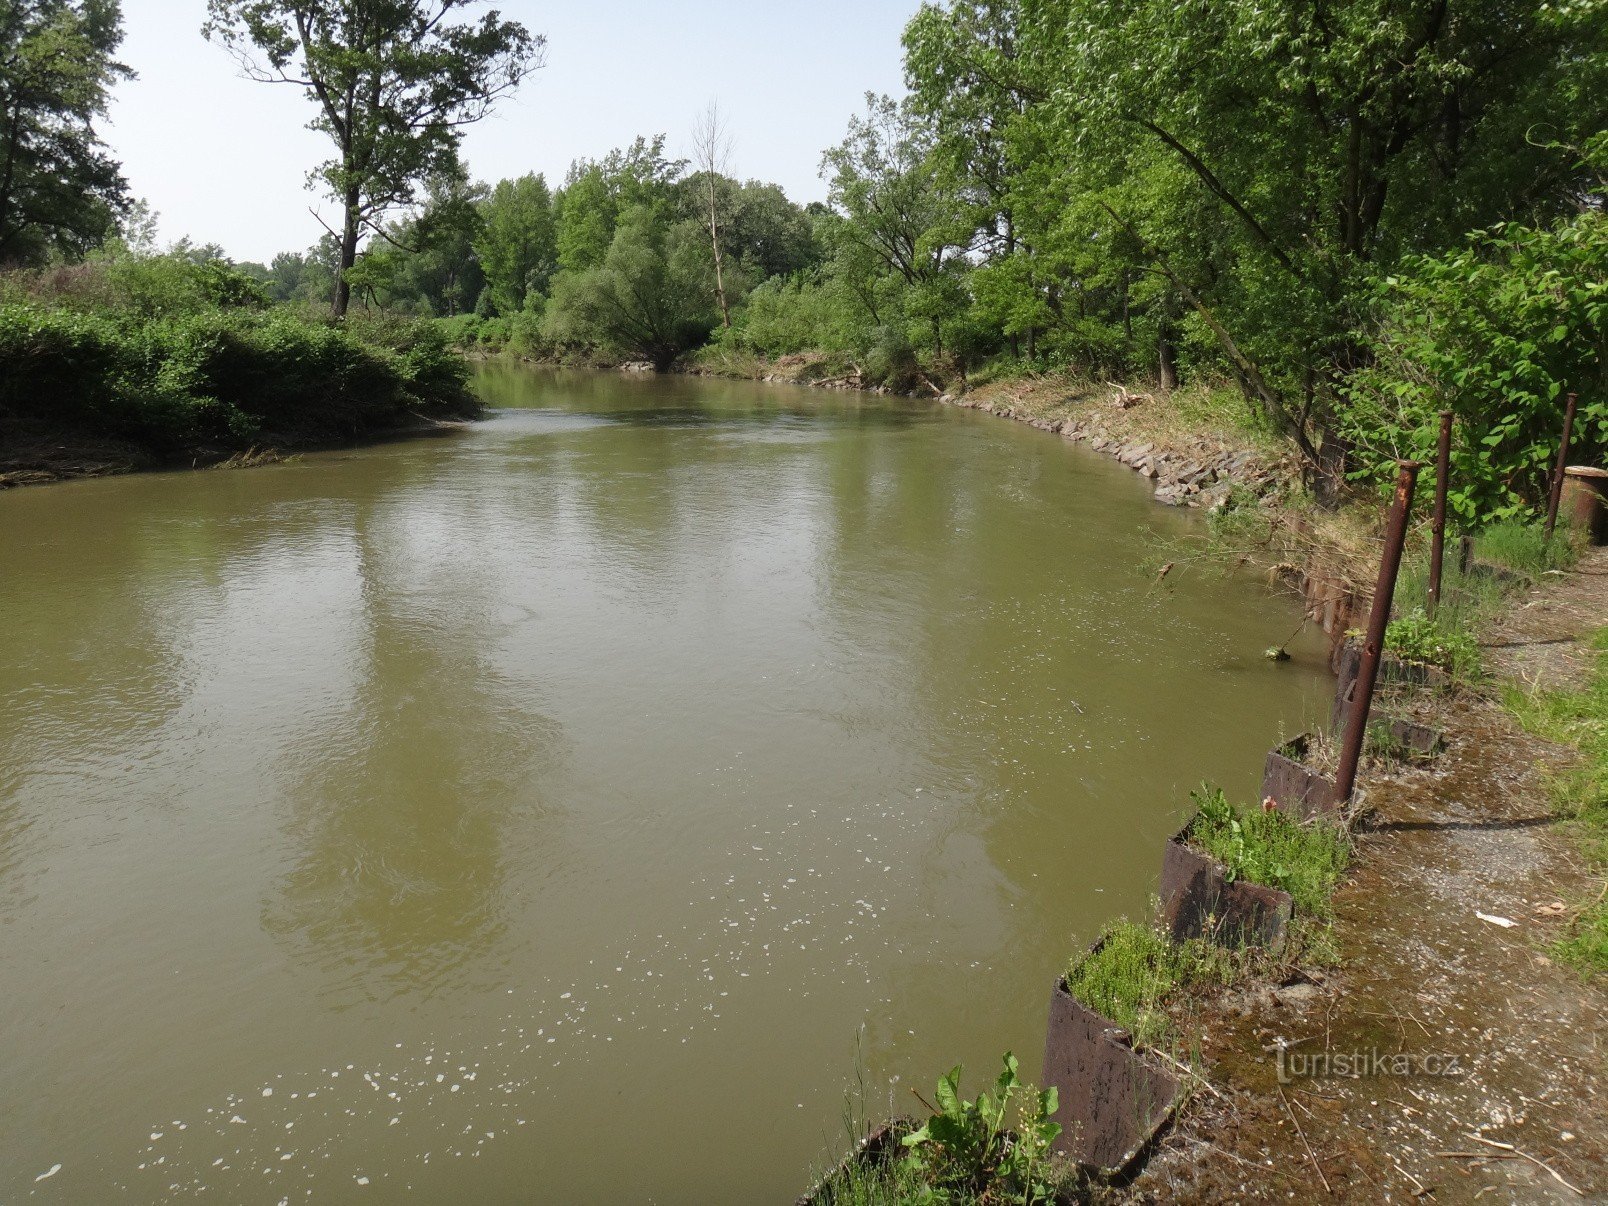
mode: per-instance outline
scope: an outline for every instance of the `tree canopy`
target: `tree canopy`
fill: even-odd
[[[480,120],[540,64],[544,40],[492,11],[472,22],[449,19],[470,7],[473,0],[209,0],[205,33],[235,52],[250,78],[299,86],[317,106],[311,127],[329,136],[335,151],[314,173],[342,208],[339,263],[334,298],[335,314],[345,314],[352,289],[348,276],[364,234],[383,234],[382,219],[390,211],[411,205],[424,181],[456,172],[458,147],[465,127]]]
[[[114,56],[123,38],[120,8],[116,0],[6,0],[0,7],[0,264],[37,263],[52,251],[77,256],[107,237],[129,205],[124,177],[95,129],[95,121],[105,115],[110,86],[132,74]]]

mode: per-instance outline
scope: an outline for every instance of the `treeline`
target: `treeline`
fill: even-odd
[[[1064,370],[1098,378],[1228,381],[1245,396],[1247,420],[1288,437],[1322,482],[1383,476],[1395,456],[1428,454],[1441,408],[1458,412],[1458,507],[1467,520],[1525,509],[1539,496],[1565,390],[1581,393],[1581,457],[1608,452],[1608,5],[1546,0],[1230,0],[1201,6],[1154,0],[956,0],[923,6],[904,32],[905,98],[872,97],[821,161],[828,201],[800,208],[775,186],[739,179],[717,112],[691,131],[692,160],[671,159],[662,135],[575,165],[556,186],[538,176],[473,185],[457,154],[460,133],[541,64],[542,41],[492,12],[453,24],[461,0],[408,0],[374,9],[355,0],[211,0],[206,34],[238,56],[249,76],[303,88],[330,154],[314,171],[341,214],[314,248],[232,268],[271,301],[313,311],[430,317],[451,341],[544,356],[729,366],[809,351],[834,372],[908,391],[957,389],[985,374]],[[16,0],[0,31],[0,264],[78,262],[115,236],[139,255],[141,215],[93,126],[116,79],[120,21],[115,0]]]
[[[1241,389],[1256,420],[1288,436],[1316,469],[1368,476],[1397,456],[1428,452],[1439,408],[1459,411],[1460,505],[1469,515],[1522,508],[1536,499],[1565,388],[1584,395],[1586,455],[1608,447],[1603,298],[1608,249],[1603,210],[1608,118],[1608,9],[1600,3],[1387,0],[1179,5],[1164,0],[958,0],[923,7],[904,34],[907,98],[872,97],[822,163],[830,204],[801,211],[772,190],[664,159],[662,137],[576,168],[556,191],[531,176],[483,190],[448,187],[358,269],[370,304],[457,316],[458,334],[540,355],[582,350],[643,357],[662,367],[681,355],[836,353],[869,381],[952,388],[973,373],[1067,367],[1100,377],[1150,377],[1167,388],[1192,375],[1227,378]],[[719,241],[730,249],[731,280],[715,281]]]
[[[667,159],[662,135],[591,161],[577,162],[556,191],[538,174],[492,185],[469,185],[461,175],[432,181],[421,211],[388,225],[349,274],[356,305],[379,312],[446,317],[456,337],[534,356],[579,349],[648,360],[661,370],[705,342],[723,323],[722,292],[735,319],[756,284],[818,271],[822,259],[813,225],[820,216],[791,203],[777,185],[738,181],[716,171],[693,172],[686,161]],[[269,266],[244,265],[274,298],[315,303],[330,297],[336,271],[332,237],[302,254],[281,254]],[[712,234],[707,215],[712,192],[718,220]],[[719,288],[713,263],[717,245],[722,256]]]

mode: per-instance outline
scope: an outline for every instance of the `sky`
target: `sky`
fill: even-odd
[[[841,140],[866,91],[902,93],[900,36],[919,0],[680,0],[594,0],[590,3],[501,0],[501,13],[548,39],[546,65],[465,138],[463,154],[474,179],[492,181],[537,170],[556,185],[573,159],[598,157],[641,136],[665,132],[672,156],[688,155],[692,125],[710,102],[717,101],[733,135],[732,175],[778,183],[799,203],[826,196],[817,172],[822,151]],[[147,200],[160,215],[159,239],[217,243],[234,259],[267,262],[277,251],[305,249],[322,233],[309,205],[333,221],[334,207],[307,186],[308,171],[329,154],[329,142],[306,127],[314,108],[297,88],[246,81],[231,56],[200,36],[207,0],[122,0],[126,34],[120,57],[139,77],[118,86],[102,136],[122,162],[133,195]]]

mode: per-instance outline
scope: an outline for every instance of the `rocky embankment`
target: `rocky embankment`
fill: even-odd
[[[1010,405],[998,406],[990,400],[944,395],[942,402],[1023,422],[1118,459],[1154,483],[1156,500],[1167,504],[1216,510],[1224,506],[1236,488],[1259,497],[1271,492],[1297,471],[1287,460],[1272,461],[1261,455],[1199,435],[1165,442],[1111,433],[1098,415],[1059,419],[1027,413]]]

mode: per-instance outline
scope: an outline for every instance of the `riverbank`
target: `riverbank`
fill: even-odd
[[[1561,938],[1587,924],[1602,885],[1553,802],[1554,786],[1574,755],[1525,731],[1503,696],[1570,688],[1591,672],[1591,634],[1608,626],[1608,551],[1596,550],[1568,571],[1551,570],[1478,625],[1489,678],[1397,703],[1446,734],[1447,749],[1430,765],[1371,763],[1364,780],[1367,817],[1358,834],[1355,865],[1334,900],[1334,965],[1295,967],[1283,982],[1241,985],[1212,999],[1191,1001],[1177,1023],[1193,1044],[1210,1091],[1196,1093],[1134,1182],[1113,1196],[1137,1202],[1344,1197],[1475,1200],[1494,1192],[1537,1201],[1608,1192],[1608,1108],[1603,1081],[1604,994],[1586,965],[1564,963],[1552,951]],[[1214,559],[1258,559],[1306,595],[1313,618],[1335,635],[1358,620],[1376,558],[1377,502],[1364,497],[1338,512],[1316,512],[1303,495],[1298,461],[1276,440],[1234,421],[1234,400],[1199,389],[1162,399],[1119,386],[1037,377],[989,384],[941,401],[1020,422],[1114,457],[1154,482],[1158,502],[1223,512],[1255,512],[1258,549],[1248,551],[1230,523]],[[1283,1080],[1294,1055],[1365,1056],[1370,1072]],[[857,387],[801,357],[759,378],[843,390]]]
[[[254,281],[224,266],[171,256],[90,263],[60,270],[0,274],[0,487],[153,468],[261,463],[283,454],[391,436],[478,414],[479,404],[467,387],[468,367],[433,323],[370,316],[337,323],[321,313],[271,303]]]
[[[1473,1201],[1495,1192],[1499,1200],[1566,1201],[1608,1193],[1608,1110],[1601,1043],[1608,1004],[1600,981],[1561,961],[1554,949],[1601,890],[1568,820],[1554,811],[1551,785],[1576,758],[1570,751],[1527,734],[1502,696],[1568,687],[1586,676],[1592,636],[1608,624],[1608,550],[1598,549],[1568,573],[1547,576],[1481,637],[1494,676],[1476,689],[1418,699],[1419,712],[1446,732],[1447,749],[1434,763],[1367,775],[1368,818],[1359,831],[1356,864],[1334,900],[1339,965],[1277,985],[1261,985],[1208,1002],[1189,1019],[1212,1090],[1195,1100],[1124,1198],[1138,1202],[1308,1198],[1317,1191],[1372,1200]],[[1336,1057],[1362,1057],[1360,1075],[1337,1069]]]
[[[1210,1092],[1197,1093],[1123,1199],[1142,1202],[1337,1196],[1471,1200],[1494,1190],[1540,1201],[1608,1191],[1608,1114],[1600,1040],[1605,1019],[1603,990],[1548,952],[1600,895],[1601,884],[1553,803],[1551,786],[1572,755],[1527,733],[1502,697],[1571,686],[1589,672],[1591,634],[1608,624],[1608,552],[1597,550],[1568,572],[1551,571],[1479,626],[1490,677],[1446,695],[1425,694],[1409,704],[1417,718],[1446,732],[1447,751],[1429,766],[1375,764],[1364,778],[1368,817],[1359,833],[1355,865],[1334,901],[1335,966],[1298,969],[1286,983],[1245,986],[1189,1008],[1178,1024],[1194,1040]],[[1267,544],[1259,556],[1304,590],[1331,632],[1348,627],[1366,601],[1366,576],[1377,556],[1369,528],[1379,509],[1370,498],[1336,514],[1318,514],[1301,498],[1294,460],[1219,422],[1199,399],[1166,410],[1123,389],[1068,391],[1062,383],[1030,382],[987,386],[958,403],[1023,422],[1113,455],[1156,481],[1159,501],[1221,510],[1242,490],[1258,497]],[[1280,1083],[1280,1054],[1368,1054],[1414,1069],[1407,1077],[1335,1076]],[[1428,1062],[1457,1060],[1457,1076],[1426,1075]],[[1230,534],[1229,555],[1251,557]]]

